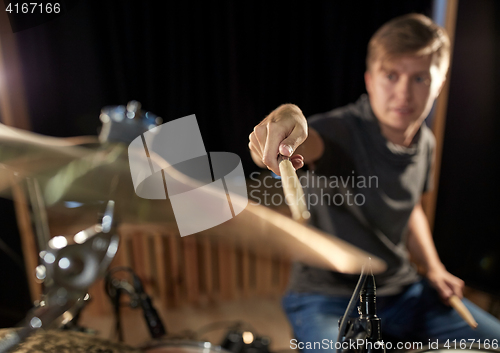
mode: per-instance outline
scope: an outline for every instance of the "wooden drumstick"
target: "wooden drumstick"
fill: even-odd
[[[470,312],[463,303],[458,296],[454,295],[452,295],[449,299],[450,304],[458,313],[471,328],[476,329],[478,325],[474,318]]]
[[[292,218],[299,222],[304,223],[311,217],[306,204],[303,190],[292,163],[288,157],[280,155],[279,160],[278,160],[282,183],[286,201],[292,213]]]

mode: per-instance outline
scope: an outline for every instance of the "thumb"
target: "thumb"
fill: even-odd
[[[285,155],[283,156],[291,157],[296,149],[307,137],[307,133],[300,127],[295,127],[291,134],[285,139],[280,143],[279,150],[280,154]]]

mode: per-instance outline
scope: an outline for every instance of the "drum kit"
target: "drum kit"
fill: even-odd
[[[134,193],[127,156],[127,146],[134,139],[162,122],[153,114],[142,111],[139,102],[133,101],[126,106],[104,108],[101,115],[103,126],[99,139],[87,137],[61,139],[44,136],[0,125],[0,183],[0,197],[11,197],[12,185],[20,180],[35,180],[35,197],[31,198],[34,214],[40,259],[36,271],[38,279],[44,281],[44,293],[37,306],[27,314],[26,320],[21,328],[0,330],[0,352],[202,352],[216,352],[222,349],[207,342],[183,342],[163,340],[138,349],[107,341],[80,332],[53,330],[63,322],[60,318],[82,303],[90,285],[105,274],[118,248],[117,225],[121,222],[144,224],[175,224],[175,215],[168,200],[150,200],[140,198]],[[295,219],[290,218],[260,205],[247,204],[246,199],[231,198],[232,203],[241,203],[243,211],[228,221],[213,228],[209,235],[219,239],[236,236],[241,238],[257,252],[262,249],[268,254],[288,254],[291,258],[311,265],[349,274],[359,274],[369,257],[372,273],[380,273],[386,269],[386,264],[381,260],[335,237],[307,225],[308,212],[301,203],[300,189],[293,166],[283,157],[280,166],[285,192],[295,195],[287,199]],[[104,212],[99,222],[74,235],[49,239],[46,220],[42,212],[45,207],[56,206],[65,200],[71,200],[95,205],[97,211]],[[185,185],[196,185],[197,181],[178,172],[165,160],[151,152],[149,158],[164,170],[175,170],[170,177]]]

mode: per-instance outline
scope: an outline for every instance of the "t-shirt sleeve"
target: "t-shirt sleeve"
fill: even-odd
[[[314,163],[316,173],[323,175],[350,175],[353,168],[353,163],[348,154],[348,147],[351,135],[341,117],[318,115],[308,119],[309,127],[314,128],[322,138],[324,145],[324,151],[322,156]]]

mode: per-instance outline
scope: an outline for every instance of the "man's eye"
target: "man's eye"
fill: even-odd
[[[430,81],[427,77],[423,76],[416,76],[415,78],[415,82],[417,83],[421,83],[428,84],[430,83]]]
[[[390,73],[386,75],[386,78],[390,81],[392,81],[396,79],[396,75],[392,73]]]

